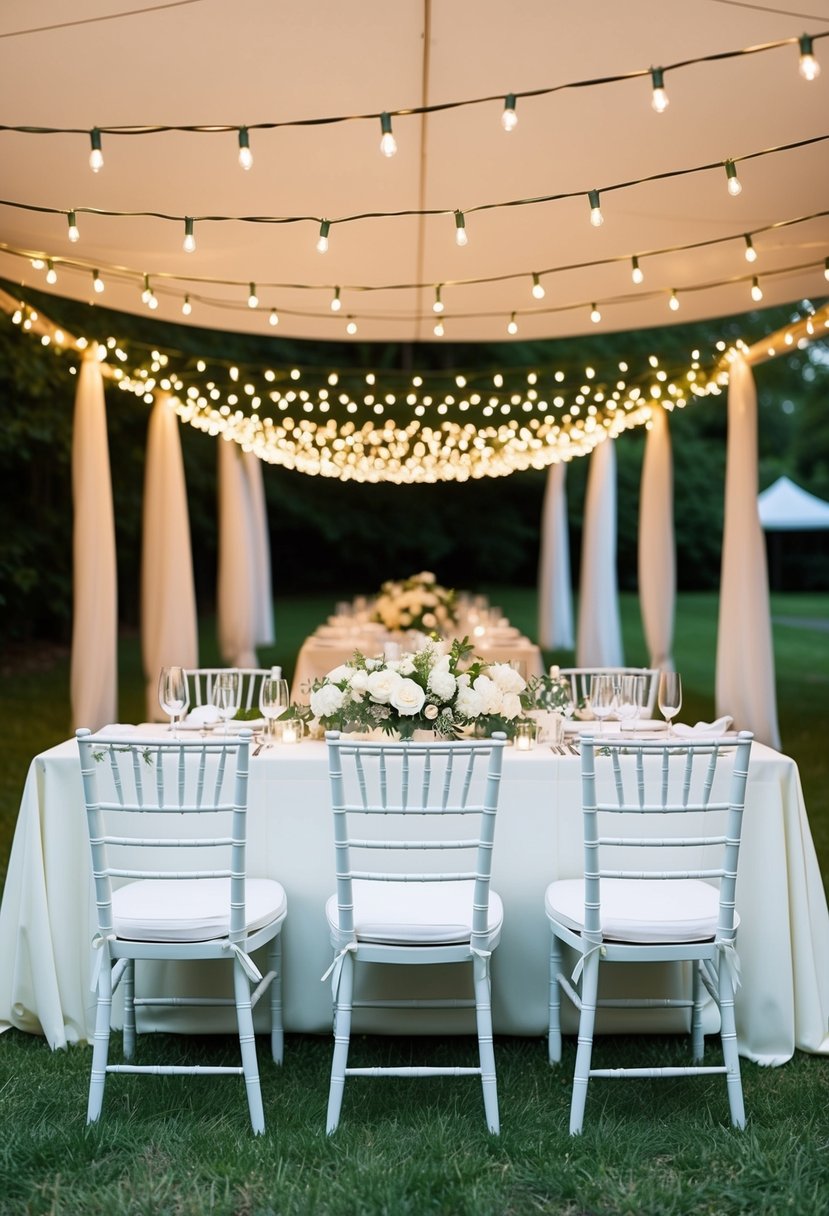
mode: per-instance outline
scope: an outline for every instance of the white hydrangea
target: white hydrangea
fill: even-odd
[[[504,693],[513,693],[517,694],[523,691],[526,686],[525,681],[518,671],[513,668],[507,663],[497,663],[490,666],[487,673]]]
[[[345,697],[343,691],[334,684],[328,682],[310,694],[310,705],[312,712],[317,719],[329,717],[335,714],[342,708]]]
[[[457,682],[453,674],[448,670],[449,662],[447,656],[445,668],[441,659],[431,671],[428,678],[428,689],[443,701],[450,701],[456,690]]]
[[[477,718],[483,711],[483,702],[479,693],[468,684],[461,686],[459,681],[459,688],[455,704],[457,712],[460,716],[469,719]]]
[[[501,691],[497,684],[487,674],[481,674],[474,679],[473,687],[481,700],[483,714],[497,714],[501,712],[503,696]]]
[[[520,716],[522,712],[521,700],[518,694],[513,692],[505,692],[503,696],[501,710],[501,715],[508,720],[512,720]]]

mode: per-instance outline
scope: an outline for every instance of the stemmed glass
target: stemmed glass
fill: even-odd
[[[170,718],[170,730],[173,737],[177,738],[176,725],[176,719],[182,715],[189,705],[189,689],[186,671],[180,666],[163,666],[160,673],[158,688],[158,696],[160,707]]]
[[[617,692],[613,677],[606,674],[593,674],[590,681],[590,705],[593,715],[599,722],[599,734],[603,733],[603,721],[610,716],[616,708],[617,702]]]
[[[213,684],[213,702],[221,718],[224,722],[224,735],[229,734],[229,722],[238,711],[240,700],[240,676],[238,671],[231,669],[219,673],[216,677]]]
[[[658,695],[658,703],[660,711],[668,723],[668,735],[672,733],[673,718],[678,714],[682,704],[682,689],[680,676],[677,672],[662,671],[659,678]]]
[[[274,673],[280,669],[275,669],[270,675],[263,678],[260,686],[259,707],[267,722],[267,733],[269,738],[273,738],[274,730],[274,721],[280,718],[290,705],[290,698],[287,680]]]
[[[641,714],[641,710],[645,702],[645,690],[646,678],[641,675],[623,675],[619,681],[618,688],[618,699],[616,707],[616,713],[623,729],[625,723],[629,723],[631,729],[635,729],[635,725]]]

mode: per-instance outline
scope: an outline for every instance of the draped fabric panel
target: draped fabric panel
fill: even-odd
[[[259,666],[255,650],[258,615],[257,556],[250,491],[241,449],[236,443],[220,439],[218,443],[218,489],[219,519],[217,610],[217,631],[220,655],[230,666],[244,667]]]
[[[198,628],[187,498],[178,418],[167,394],[159,394],[150,416],[147,441],[144,488],[141,587],[141,631],[143,664],[146,681],[146,721],[157,720],[161,714],[157,693],[158,674],[163,665],[178,665],[190,668],[198,666]]]
[[[104,390],[100,363],[91,352],[85,354],[79,369],[74,415],[72,456],[73,520],[73,623],[70,674],[72,728],[84,726],[94,730],[117,719],[117,580],[115,534]]]
[[[543,649],[573,649],[574,643],[566,488],[567,463],[557,462],[551,466],[548,473],[542,513],[539,565],[539,642]]]
[[[250,504],[252,533],[252,542],[254,550],[254,568],[256,583],[254,637],[257,644],[272,645],[274,641],[274,631],[270,548],[266,505],[263,480],[262,461],[252,452],[242,454]]]
[[[586,491],[580,586],[578,632],[576,656],[577,665],[589,667],[624,665],[619,608],[616,563],[617,524],[615,447],[613,441],[605,440],[597,445],[591,452]]]
[[[758,480],[757,399],[753,374],[746,360],[740,355],[731,364],[728,397],[728,426],[724,524],[716,670],[716,714],[732,714],[736,728],[752,730],[759,740],[779,750],[780,742],[776,703],[775,677],[765,545],[757,507]]]
[[[676,591],[676,568],[673,505],[673,478],[671,445],[667,412],[659,405],[654,403],[652,422],[647,434],[641,479],[638,546],[638,582],[643,629],[650,656],[650,667],[673,671],[672,653]]]

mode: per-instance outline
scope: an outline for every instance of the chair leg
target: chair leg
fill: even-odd
[[[561,967],[561,949],[559,941],[555,933],[551,932],[549,971],[548,1024],[548,1059],[551,1064],[560,1062],[562,1055],[562,1042],[560,1022],[560,988],[556,977]]]
[[[136,1036],[136,1025],[134,999],[135,961],[131,959],[127,961],[121,984],[123,994],[124,1006],[123,1029],[123,1055],[126,1060],[131,1060],[135,1054]]]
[[[250,983],[238,959],[234,959],[234,990],[237,1022],[242,1064],[252,1128],[255,1134],[262,1134],[265,1129],[265,1124],[259,1076],[250,995]]]
[[[342,1104],[350,1040],[354,974],[354,962],[352,954],[346,952],[342,957],[334,1014],[334,1049],[329,1094],[326,1128],[327,1134],[332,1134],[336,1129],[339,1121]]]
[[[702,1021],[702,1012],[705,994],[705,989],[701,979],[701,962],[694,960],[692,964],[692,1025],[691,1029],[692,1037],[692,1057],[694,1061],[702,1060],[704,1053],[704,1039]]]
[[[101,1115],[106,1077],[110,1031],[112,992],[111,962],[107,953],[102,957],[97,989],[96,1023],[94,1032],[92,1065],[88,1101],[87,1124],[96,1122]]]
[[[475,955],[472,959],[475,995],[476,1016],[483,1095],[487,1123],[490,1133],[498,1135],[500,1130],[491,1010],[491,989],[488,959]]]
[[[577,1055],[574,1077],[569,1130],[571,1135],[580,1134],[582,1130],[591,1062],[596,1010],[599,968],[599,951],[594,951],[586,956],[581,981],[581,1009],[579,1022]]]
[[[269,952],[269,969],[275,973],[270,989],[271,1025],[271,1049],[274,1062],[281,1065],[283,1061],[284,1047],[283,1015],[282,1004],[282,952],[281,933],[277,933],[271,944]]]
[[[726,1075],[728,1097],[732,1124],[741,1129],[745,1127],[745,1114],[736,1031],[733,982],[725,960],[721,955],[719,960],[718,973],[718,984],[721,1026],[721,1038],[724,1061],[727,1070]]]

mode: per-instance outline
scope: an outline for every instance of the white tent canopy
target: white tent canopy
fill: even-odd
[[[786,476],[782,476],[759,495],[757,500],[761,527],[766,531],[807,531],[829,529],[829,503],[804,490]]]

